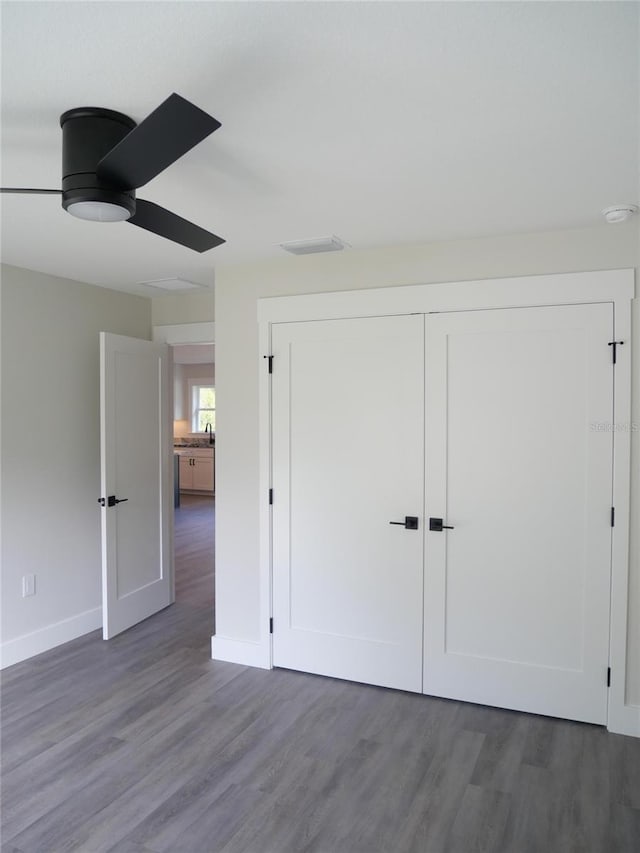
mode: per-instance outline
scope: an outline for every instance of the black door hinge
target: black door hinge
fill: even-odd
[[[273,618],[272,616],[269,620],[269,630],[270,634],[273,634]]]
[[[611,527],[614,527],[615,525],[615,507],[611,507]]]
[[[607,687],[610,687],[611,685],[611,667],[608,667],[607,670]]]
[[[624,341],[612,341],[608,343],[608,346],[610,346],[614,349],[612,351],[613,353],[613,364],[616,364],[617,358],[617,346],[625,344],[624,343]]]
[[[273,503],[273,490],[271,487],[269,490],[269,505],[272,505]]]
[[[272,355],[267,355],[263,356],[263,358],[268,359],[268,373],[272,375],[273,369],[273,362],[274,356]]]

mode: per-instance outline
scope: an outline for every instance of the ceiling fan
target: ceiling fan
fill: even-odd
[[[76,217],[96,221],[126,221],[200,253],[222,244],[225,240],[152,202],[136,198],[135,190],[144,185],[222,125],[220,122],[174,92],[139,124],[124,114],[107,109],[92,107],[75,108],[64,112],[60,118],[62,133],[62,189],[0,188],[1,193],[42,194],[62,194],[62,208]]]

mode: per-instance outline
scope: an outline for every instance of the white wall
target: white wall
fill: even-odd
[[[205,292],[181,292],[155,297],[151,300],[152,304],[152,322],[154,326],[161,325],[184,324],[200,322],[212,322],[214,318],[214,294],[210,289]]]
[[[640,234],[636,222],[617,226],[604,225],[586,229],[511,236],[298,257],[289,256],[267,263],[216,271],[216,378],[217,400],[216,461],[216,624],[218,636],[251,643],[259,640],[258,537],[258,490],[258,377],[263,353],[258,352],[256,306],[258,297],[373,287],[631,267],[640,267]],[[633,433],[633,457],[630,625],[627,683],[627,703],[640,705],[640,432]],[[634,303],[635,342],[632,355],[634,367],[633,390],[634,423],[640,423],[640,299]]]
[[[186,420],[188,416],[188,411],[185,407],[183,365],[173,362],[173,394],[174,416],[174,436],[180,434],[186,434],[188,431],[186,424]],[[182,425],[184,420],[185,425]]]
[[[1,555],[3,660],[5,665],[101,625],[100,511],[97,501],[100,496],[99,331],[105,331],[149,339],[151,328],[151,300],[9,266],[3,266],[1,281],[2,328],[2,546]],[[21,577],[29,572],[37,575],[35,597],[21,597]]]

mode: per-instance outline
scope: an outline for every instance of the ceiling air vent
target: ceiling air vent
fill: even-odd
[[[340,251],[351,246],[336,236],[331,236],[308,240],[292,241],[279,244],[281,248],[290,253],[297,255]]]
[[[167,278],[165,279],[153,280],[141,282],[138,284],[166,291],[181,291],[193,289],[205,288],[207,286],[178,278]]]

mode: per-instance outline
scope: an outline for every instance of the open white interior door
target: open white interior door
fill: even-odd
[[[171,455],[169,427],[168,347],[164,345],[102,332],[100,336],[101,352],[101,452],[102,560],[103,638],[109,639],[169,605],[173,599],[173,578],[170,540],[172,503],[169,499],[171,492]]]

